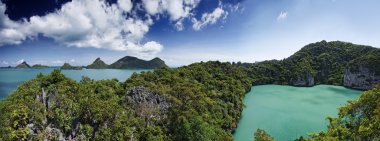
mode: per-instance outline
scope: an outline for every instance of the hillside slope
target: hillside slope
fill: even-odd
[[[252,69],[253,77],[256,81],[255,84],[281,84],[299,86],[312,86],[318,84],[344,85],[348,79],[342,79],[348,76],[350,72],[345,70],[350,66],[360,66],[366,69],[360,69],[361,72],[366,70],[372,74],[365,75],[365,82],[368,78],[370,80],[366,83],[360,82],[349,82],[357,84],[355,87],[347,85],[349,87],[359,89],[368,89],[373,88],[376,84],[380,82],[378,78],[380,75],[378,65],[380,56],[377,52],[380,50],[371,46],[356,45],[351,43],[336,41],[330,42],[323,41],[315,43],[307,45],[291,56],[283,60],[274,60],[261,62],[253,64],[249,67]],[[352,81],[360,81],[356,79],[350,79]]]

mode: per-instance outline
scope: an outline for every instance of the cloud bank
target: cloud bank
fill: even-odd
[[[153,17],[160,18],[160,16],[168,16],[176,29],[180,31],[184,29],[184,20],[189,19],[193,24],[193,30],[199,30],[208,25],[215,24],[220,19],[227,16],[228,13],[221,4],[210,13],[203,13],[201,19],[197,20],[195,17],[194,10],[200,2],[200,0],[144,0],[139,4],[135,4],[130,0],[117,0],[117,2],[111,4],[103,0],[74,0],[65,4],[59,9],[54,12],[41,16],[33,16],[28,19],[23,19],[19,21],[13,21],[5,13],[6,5],[0,2],[0,46],[11,44],[20,44],[25,40],[38,38],[38,36],[42,36],[54,39],[57,42],[69,46],[82,48],[87,47],[100,48],[121,51],[127,51],[128,53],[147,58],[155,55],[163,49],[163,45],[156,41],[147,40],[144,36],[149,32],[149,29],[154,23]],[[145,14],[136,14],[144,10]]]

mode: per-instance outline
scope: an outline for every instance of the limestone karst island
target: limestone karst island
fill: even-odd
[[[372,0],[227,0],[0,0],[0,141],[380,141],[380,17],[380,1]]]

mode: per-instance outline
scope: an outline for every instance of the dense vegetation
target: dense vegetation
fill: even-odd
[[[255,133],[254,134],[254,139],[252,140],[257,141],[274,141],[276,140],[263,130],[261,129],[257,129]]]
[[[364,67],[375,71],[375,74],[380,74],[380,49],[376,49],[363,56],[361,56],[357,58],[350,62],[349,63],[349,68],[353,70],[354,71],[359,71],[357,70],[361,67]]]
[[[64,63],[63,66],[60,67],[60,69],[65,70],[80,70],[84,68],[82,67],[76,66],[72,66],[68,63]]]
[[[97,58],[93,63],[87,66],[88,69],[104,69],[108,68],[108,65],[99,58]]]
[[[164,61],[159,58],[155,58],[151,60],[148,61],[142,60],[138,58],[130,56],[126,56],[122,58],[115,62],[110,65],[109,64],[109,68],[122,69],[153,69],[161,67],[167,67],[167,66]]]
[[[380,56],[379,54],[380,50],[369,46],[357,45],[351,43],[336,41],[331,42],[321,41],[322,42],[313,43],[306,46],[291,56],[283,60],[275,60],[259,62],[249,66],[252,70],[256,84],[281,84],[290,85],[311,86],[315,84],[322,84],[343,85],[343,75],[346,68],[349,64],[355,64],[369,66],[371,71],[372,70],[380,71]],[[304,81],[304,84],[298,83]],[[380,75],[378,71],[377,75]]]
[[[0,139],[7,140],[22,140],[27,139],[36,140],[65,138],[69,139],[104,140],[127,140],[131,139],[144,140],[232,140],[232,131],[237,125],[243,106],[242,100],[244,95],[251,87],[252,81],[248,76],[247,69],[226,63],[213,62],[191,64],[185,67],[173,69],[165,67],[151,71],[132,75],[130,79],[123,83],[113,80],[107,80],[95,81],[84,77],[79,83],[67,78],[57,70],[46,76],[41,74],[36,78],[28,81],[19,86],[16,91],[0,103]],[[144,87],[166,98],[170,104],[170,108],[165,118],[157,118],[154,108],[150,106],[133,107],[125,99],[127,93],[136,86]]]

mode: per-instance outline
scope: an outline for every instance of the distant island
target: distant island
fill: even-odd
[[[38,64],[33,65],[31,68],[37,68],[35,69],[44,68],[51,68],[49,66]]]
[[[6,66],[8,67],[0,67],[0,69],[2,69],[13,68],[10,66]]]
[[[99,58],[97,58],[93,63],[87,66],[87,69],[107,69],[108,67],[108,65]]]
[[[153,69],[161,67],[167,67],[167,66],[164,61],[157,57],[153,59],[148,61],[140,59],[136,57],[128,56],[126,56],[122,58],[115,62],[110,65],[108,65],[103,61],[99,58],[98,58],[91,64],[86,67],[89,69],[104,69],[108,68],[113,69]]]
[[[68,63],[64,63],[63,66],[60,67],[60,69],[65,70],[82,70],[83,68],[84,67],[76,66],[72,66]]]
[[[110,65],[107,64],[98,57],[93,63],[87,66],[73,66],[68,63],[64,63],[60,68],[60,69],[65,70],[80,70],[84,68],[91,69],[153,69],[161,67],[167,67],[167,66],[164,61],[157,57],[153,59],[148,61],[140,59],[136,57],[128,56],[126,56],[122,58],[115,62]],[[23,63],[17,65],[15,68],[18,69],[34,68],[36,69],[45,68],[49,68],[51,67],[39,64],[38,64],[31,66],[25,61],[21,62]],[[7,67],[1,67],[4,68],[11,68],[11,66]]]
[[[49,66],[38,64],[34,64],[36,65],[31,66],[25,61],[23,61],[23,62],[19,64],[14,68],[19,69],[26,69],[31,68],[36,69],[47,68],[51,68]],[[7,68],[11,68],[11,66],[10,66]]]
[[[31,68],[31,66],[25,61],[21,62],[23,63],[17,65],[15,68],[20,69]]]
[[[167,66],[164,61],[157,57],[153,59],[148,61],[142,60],[138,58],[130,56],[127,56],[120,59],[114,63],[109,66],[110,68],[121,69],[154,69],[160,67],[165,67]]]

